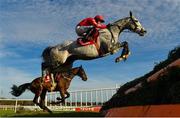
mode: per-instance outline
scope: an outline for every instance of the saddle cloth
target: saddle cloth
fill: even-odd
[[[50,75],[46,75],[44,79],[45,84],[46,83],[51,82],[51,80]]]

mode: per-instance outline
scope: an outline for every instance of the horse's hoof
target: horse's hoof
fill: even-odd
[[[42,111],[47,112],[50,114],[53,114],[53,112],[51,111],[52,110],[46,109]]]
[[[63,100],[59,97],[57,97],[56,100]]]
[[[51,110],[47,111],[51,114],[53,114],[53,112]]]
[[[119,61],[118,57],[117,59],[116,57],[115,62],[118,63]]]
[[[115,62],[117,63],[121,61],[122,60],[124,59],[120,57],[121,58],[116,58]]]

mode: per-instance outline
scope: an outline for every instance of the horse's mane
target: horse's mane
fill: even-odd
[[[121,21],[129,19],[129,17],[125,17],[125,18],[120,19],[114,22],[115,23],[119,23]]]

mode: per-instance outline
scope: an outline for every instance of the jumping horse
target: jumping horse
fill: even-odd
[[[39,106],[42,109],[49,112],[50,113],[52,113],[52,111],[45,106],[45,97],[48,90],[50,93],[51,87],[51,82],[44,82],[42,85],[41,79],[42,81],[41,77],[39,77],[35,79],[30,83],[26,83],[19,86],[13,85],[12,89],[11,94],[17,97],[21,95],[27,89],[31,91],[31,92],[35,94],[35,96],[33,100],[33,102]],[[70,97],[70,95],[68,91],[66,90],[69,88],[71,81],[76,75],[82,78],[83,81],[86,81],[88,79],[86,74],[82,66],[74,68],[73,68],[68,71],[64,72],[57,72],[55,77],[56,83],[57,81],[57,85],[56,88],[52,91],[59,91],[60,93],[61,98],[59,97],[55,98],[59,101],[57,102],[51,102],[54,104],[60,103],[64,103],[66,98]],[[40,102],[38,102],[38,98],[40,97]]]
[[[45,49],[44,50],[42,54],[43,59],[42,66],[42,70],[44,70],[49,67],[53,68],[54,70],[59,69],[59,71],[68,69],[72,68],[73,62],[76,60],[90,60],[104,57],[105,56],[116,53],[122,48],[123,48],[123,50],[121,56],[117,57],[114,62],[119,62],[122,58],[125,59],[129,56],[128,42],[120,42],[119,39],[121,33],[126,29],[138,34],[143,37],[146,32],[146,31],[139,21],[132,14],[132,12],[130,12],[130,16],[125,18],[123,18],[111,24],[105,29],[100,29],[99,32],[99,36],[95,46],[95,44],[83,46],[76,42],[78,41],[67,41],[61,44],[56,45],[54,46],[50,46]]]

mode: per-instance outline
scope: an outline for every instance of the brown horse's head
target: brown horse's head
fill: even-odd
[[[82,78],[83,81],[87,81],[88,78],[82,66],[78,67],[79,71],[78,69],[77,75]]]

